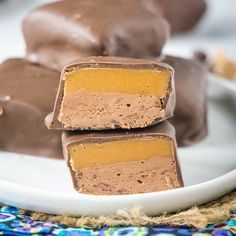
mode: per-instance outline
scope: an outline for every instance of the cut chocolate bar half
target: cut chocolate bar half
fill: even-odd
[[[176,188],[183,186],[182,178],[176,151],[176,144],[174,135],[175,131],[172,125],[166,121],[160,124],[144,129],[137,129],[129,132],[123,131],[84,132],[80,131],[74,132],[68,131],[63,133],[62,139],[65,159],[70,170],[75,189],[82,193],[100,195],[133,194],[161,191]]]
[[[60,86],[55,104],[53,115],[50,115],[46,120],[47,126],[52,129],[73,130],[96,130],[122,128],[126,129],[147,127],[172,116],[175,105],[175,94],[172,68],[167,65],[156,61],[150,60],[123,58],[107,57],[91,57],[80,60],[65,67],[62,73],[61,78]]]

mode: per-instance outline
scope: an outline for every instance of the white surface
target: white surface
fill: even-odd
[[[236,95],[236,78],[233,80],[227,80],[227,79],[215,74],[209,73],[209,79],[214,83],[216,83],[223,87],[224,87],[229,90],[229,92],[235,93]]]
[[[114,214],[119,209],[131,209],[137,206],[141,206],[144,212],[148,214],[155,214],[165,211],[172,211],[185,208],[212,200],[236,188],[236,154],[235,150],[236,138],[236,108],[233,102],[233,98],[236,94],[231,94],[226,90],[215,83],[211,83],[208,102],[209,112],[209,136],[202,142],[191,147],[179,149],[179,153],[184,180],[186,187],[179,189],[155,193],[120,196],[94,196],[77,193],[73,188],[68,170],[63,160],[56,160],[32,157],[18,154],[0,152],[0,202],[28,209],[51,213],[80,215],[89,214],[89,215]]]
[[[117,209],[130,208],[141,205],[146,213],[153,214],[164,211],[169,211],[187,207],[209,201],[231,190],[236,188],[236,99],[233,91],[221,89],[222,85],[227,89],[228,85],[214,77],[211,84],[209,104],[209,135],[206,140],[190,148],[182,148],[179,152],[184,180],[187,187],[180,189],[155,193],[125,196],[96,197],[76,193],[72,187],[70,177],[64,161],[53,160],[0,152],[0,202],[28,209],[52,213],[68,213],[77,215],[86,214],[98,215],[115,213]],[[193,50],[202,49],[211,54],[220,49],[224,50],[231,58],[236,58],[236,30],[235,21],[236,13],[235,0],[209,0],[209,11],[196,30],[190,33],[174,37],[165,46],[164,51],[168,53],[190,57]],[[9,57],[20,57],[24,56],[25,47],[21,31],[21,22],[27,12],[35,6],[51,0],[8,0],[0,2],[0,62]]]

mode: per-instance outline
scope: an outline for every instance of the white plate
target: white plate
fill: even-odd
[[[235,93],[236,95],[236,79],[230,80],[228,80],[224,78],[219,75],[214,74],[210,73],[209,75],[210,80],[214,83],[216,83],[224,87],[233,93]]]
[[[31,210],[39,211],[49,213],[81,215],[104,215],[115,214],[118,209],[130,209],[134,207],[141,206],[145,213],[151,215],[160,213],[166,211],[172,211],[189,207],[207,202],[216,198],[236,188],[236,107],[233,102],[234,95],[213,81],[210,87],[208,102],[209,108],[209,135],[203,142],[188,148],[179,149],[179,153],[184,180],[187,187],[179,189],[153,193],[119,196],[96,196],[79,194],[73,190],[69,174],[64,161],[40,158],[11,153],[6,153],[0,152],[0,202]]]

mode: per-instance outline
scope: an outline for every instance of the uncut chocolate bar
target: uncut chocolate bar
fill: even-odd
[[[165,64],[150,60],[124,58],[110,57],[92,57],[79,60],[65,67],[61,75],[61,79],[53,114],[46,118],[46,125],[51,129],[74,130],[96,130],[121,128],[125,129],[138,128],[149,126],[168,118],[172,116],[175,106],[175,94],[172,68]]]
[[[176,107],[174,112],[174,116],[169,121],[175,126],[178,145],[181,146],[187,146],[198,142],[204,138],[207,134],[207,114],[206,97],[207,75],[206,68],[199,63],[195,61],[177,57],[170,56],[166,56],[162,61],[173,67],[175,72],[176,99]]]
[[[44,124],[44,119],[46,115],[52,109],[56,94],[59,80],[59,74],[39,66],[30,63],[23,59],[9,59],[0,65],[0,150],[4,151],[21,153],[45,157],[62,158],[61,139],[61,132],[57,131],[48,130]]]
[[[158,8],[163,16],[167,19],[170,24],[172,33],[178,33],[184,31],[189,30],[195,26],[200,20],[205,12],[207,7],[205,0],[154,0],[158,7]],[[147,0],[148,3],[149,0]]]
[[[82,193],[100,195],[132,194],[162,191],[170,189],[182,187],[183,183],[176,151],[175,132],[173,126],[166,121],[159,124],[148,128],[129,131],[117,131],[83,132],[79,131],[75,132],[68,131],[63,133],[62,140],[64,152],[64,157],[70,170],[74,186],[76,190]]]
[[[83,57],[94,56],[124,56],[137,58],[154,57],[159,55],[169,35],[169,23],[159,14],[157,14],[151,4],[147,4],[142,0],[117,0],[113,1],[107,0],[68,0],[66,1],[58,1],[44,5],[33,10],[26,18],[23,23],[23,31],[27,48],[27,55],[28,59],[54,69],[60,70],[72,60]]]

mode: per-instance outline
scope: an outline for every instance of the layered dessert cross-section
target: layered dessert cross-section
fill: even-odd
[[[172,116],[175,105],[175,96],[173,74],[172,68],[165,64],[150,60],[107,57],[92,57],[90,58],[82,59],[65,67],[62,73],[61,78],[60,86],[56,100],[53,114],[48,116],[46,120],[47,126],[52,129],[75,130],[96,130],[122,128],[125,129],[140,128],[152,125],[162,120]]]
[[[121,131],[86,132],[86,133],[79,131],[75,132],[67,131],[63,133],[62,139],[64,151],[64,156],[71,173],[75,189],[81,193],[101,195],[134,194],[161,191],[176,188],[183,186],[182,178],[176,151],[176,144],[174,136],[174,127],[165,121],[160,124],[148,128],[135,130],[127,132]]]

